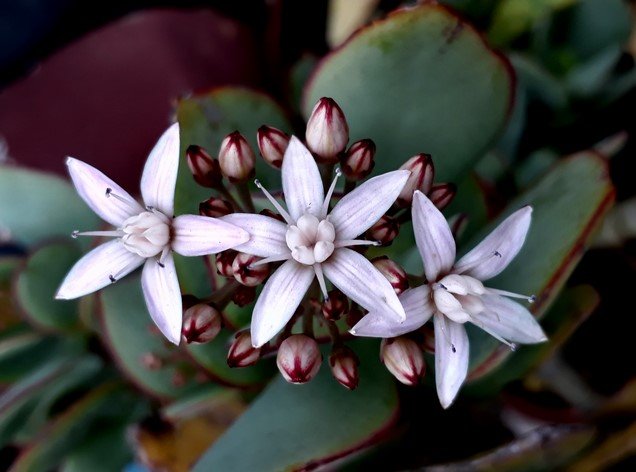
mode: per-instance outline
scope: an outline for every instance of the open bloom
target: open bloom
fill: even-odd
[[[416,243],[423,261],[428,283],[419,287],[407,290],[399,296],[407,315],[406,321],[401,324],[395,323],[374,310],[364,317],[351,331],[355,335],[387,338],[401,335],[419,328],[434,317],[436,386],[441,405],[446,408],[452,403],[466,377],[468,368],[469,342],[463,323],[471,322],[501,341],[513,347],[513,343],[538,343],[547,339],[541,328],[533,316],[524,306],[507,298],[524,298],[531,302],[533,298],[483,286],[482,281],[492,278],[505,269],[522,247],[530,224],[532,209],[527,205],[508,217],[478,245],[455,263],[456,247],[451,231],[442,214],[423,193],[416,191],[414,196],[412,214]]]
[[[143,264],[142,287],[150,315],[163,334],[173,343],[178,344],[181,336],[182,316],[182,300],[171,250],[186,256],[194,256],[215,253],[245,242],[250,238],[247,232],[224,221],[203,216],[187,215],[173,217],[173,206],[179,156],[179,126],[175,123],[161,137],[151,152],[145,165],[141,183],[141,191],[145,207],[142,206],[117,184],[92,166],[70,157],[66,160],[69,172],[78,193],[94,212],[117,229],[110,231],[73,232],[73,236],[107,236],[115,239],[100,245],[81,258],[69,272],[56,294],[57,299],[72,299],[91,293],[117,281]]]
[[[323,294],[327,297],[325,277],[350,298],[368,310],[373,309],[381,316],[389,318],[398,323],[405,319],[405,313],[390,283],[365,257],[347,247],[374,244],[376,242],[353,239],[368,229],[388,210],[399,194],[409,175],[409,171],[395,171],[370,179],[342,198],[329,213],[329,203],[337,181],[337,176],[325,196],[318,167],[312,155],[297,138],[292,137],[282,162],[282,183],[288,212],[264,189],[256,182],[287,223],[259,214],[232,214],[221,218],[246,230],[251,234],[250,241],[234,248],[238,251],[265,258],[255,264],[277,261],[285,261],[272,275],[266,283],[253,311],[251,329],[253,346],[259,347],[266,343],[289,321],[316,276]]]

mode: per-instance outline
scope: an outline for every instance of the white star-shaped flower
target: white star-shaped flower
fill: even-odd
[[[78,193],[94,212],[117,229],[110,231],[74,232],[74,236],[104,236],[116,238],[98,246],[79,260],[69,272],[56,294],[57,299],[72,299],[91,293],[117,281],[143,264],[142,286],[149,313],[161,332],[174,344],[178,344],[181,338],[182,312],[181,294],[171,250],[188,257],[217,253],[248,241],[249,236],[246,231],[222,220],[202,216],[188,215],[173,217],[174,196],[179,160],[179,127],[176,122],[161,137],[151,152],[144,167],[141,183],[141,191],[145,207],[141,205],[122,188],[94,167],[71,157],[67,158],[68,171]]]
[[[547,339],[540,326],[528,309],[506,297],[524,298],[531,302],[533,298],[483,286],[482,281],[492,278],[504,270],[521,249],[531,222],[532,207],[525,206],[508,217],[479,244],[455,263],[456,247],[451,231],[443,215],[425,195],[416,190],[414,197],[412,215],[416,243],[424,264],[427,284],[408,290],[399,296],[407,315],[406,322],[399,324],[372,309],[351,331],[354,335],[387,338],[399,336],[419,328],[434,317],[436,383],[438,396],[443,407],[447,408],[452,403],[467,375],[469,356],[469,341],[463,323],[471,322],[501,341],[513,347],[513,343],[529,344],[542,342]]]
[[[396,323],[403,321],[406,315],[390,283],[364,256],[348,248],[349,246],[375,244],[375,242],[354,239],[373,225],[391,206],[399,194],[410,173],[406,171],[395,171],[372,178],[342,198],[329,213],[329,203],[336,184],[337,176],[325,196],[318,167],[312,155],[297,138],[292,137],[283,159],[282,170],[282,181],[287,211],[265,190],[257,183],[287,223],[266,216],[255,214],[232,214],[221,218],[246,230],[251,234],[250,241],[234,248],[238,251],[265,258],[258,263],[286,260],[272,275],[266,283],[254,308],[251,325],[252,342],[255,347],[261,347],[289,322],[316,276],[324,296],[327,292],[325,277],[351,299],[366,309],[375,309],[380,316],[392,319]]]

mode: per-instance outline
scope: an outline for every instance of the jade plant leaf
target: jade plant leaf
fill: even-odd
[[[83,472],[87,471],[96,472],[109,472],[117,470],[124,470],[125,466],[132,458],[132,452],[127,440],[127,429],[129,425],[125,423],[120,423],[95,433],[89,437],[69,454],[65,458],[61,468],[61,472]]]
[[[377,356],[378,342],[371,340],[358,340],[352,345],[361,358],[359,387],[351,392],[345,389],[332,378],[326,360],[315,380],[303,385],[290,385],[278,376],[250,407],[206,453],[194,467],[195,472],[214,470],[235,471],[258,470],[288,470],[311,469],[324,465],[370,446],[394,424],[398,406],[395,385],[390,375],[379,363]]]
[[[379,173],[394,169],[414,154],[425,152],[433,155],[438,181],[458,181],[482,155],[503,127],[510,109],[514,90],[512,70],[508,62],[489,48],[473,28],[443,6],[428,3],[415,7],[396,11],[383,20],[377,21],[355,34],[342,46],[320,62],[305,89],[303,112],[307,117],[318,98],[325,96],[334,98],[345,112],[350,128],[351,141],[366,138],[372,138],[377,146],[375,171]]]
[[[72,243],[59,242],[42,246],[30,255],[16,277],[14,285],[14,294],[17,304],[28,321],[38,327],[48,330],[67,330],[76,326],[78,322],[78,304],[76,300],[55,300],[55,294],[66,274],[81,255],[78,247]]]
[[[189,381],[184,384],[180,382],[174,383],[175,376],[179,376],[176,366],[169,362],[156,369],[150,368],[143,363],[144,357],[151,353],[161,359],[169,358],[176,348],[169,347],[168,343],[154,326],[146,307],[141,288],[139,277],[130,276],[100,292],[101,314],[103,328],[103,337],[115,360],[125,375],[140,389],[151,395],[166,399],[175,398],[192,385]]]
[[[33,332],[24,331],[20,329],[15,334],[6,336],[0,339],[0,384],[10,383],[14,382],[34,369],[38,368],[42,363],[64,351],[63,343],[58,339],[51,337],[46,337]]]
[[[0,233],[5,233],[10,239],[21,244],[30,245],[42,239],[61,235],[68,236],[76,228],[96,228],[99,224],[99,219],[78,196],[70,183],[59,177],[18,167],[0,166]]]
[[[515,199],[498,219],[490,224],[473,242],[465,245],[464,249],[471,248],[497,225],[503,218],[524,205],[532,205],[534,209],[532,223],[523,248],[519,254],[502,274],[489,281],[485,285],[517,293],[536,294],[536,302],[529,307],[536,317],[542,318],[583,254],[595,230],[613,202],[614,191],[608,175],[607,162],[594,152],[584,152],[562,160],[535,185]],[[484,332],[472,326],[468,326],[471,343],[471,366],[473,380],[489,372],[487,365],[496,366],[493,357],[505,358],[511,351]]]

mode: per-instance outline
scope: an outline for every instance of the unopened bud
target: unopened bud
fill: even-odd
[[[231,203],[221,198],[212,197],[204,201],[199,204],[199,214],[203,216],[218,218],[225,216],[233,212],[233,209]]]
[[[227,136],[222,142],[219,153],[219,161],[222,172],[231,182],[242,182],[247,180],[253,176],[255,164],[255,155],[246,139],[237,131],[235,131]]]
[[[210,188],[218,188],[222,183],[222,177],[219,161],[211,157],[202,147],[196,145],[192,145],[187,148],[186,152],[187,164],[195,180],[199,185]]]
[[[256,289],[257,288],[243,285],[238,286],[232,296],[233,303],[240,307],[246,306],[254,301],[256,297]]]
[[[403,164],[399,169],[412,171],[397,199],[396,204],[400,207],[408,207],[412,202],[414,191],[419,190],[426,194],[428,193],[432,186],[434,177],[434,166],[430,155],[422,153],[412,157]]]
[[[342,170],[348,180],[355,181],[361,180],[370,174],[373,169],[375,164],[374,157],[376,150],[375,143],[369,139],[364,139],[354,143],[347,151],[342,160]]]
[[[320,368],[322,361],[322,355],[316,341],[308,336],[301,334],[295,334],[285,339],[280,346],[277,355],[277,365],[280,372],[287,381],[294,384],[301,384],[310,381],[317,373]]]
[[[267,163],[276,168],[281,168],[284,154],[290,139],[289,135],[278,129],[273,127],[264,125],[259,128],[257,132],[257,144],[262,157]]]
[[[377,241],[384,246],[389,245],[399,234],[400,225],[396,218],[384,214],[366,233],[368,238],[373,241]]]
[[[154,371],[158,370],[163,367],[163,362],[161,358],[157,355],[151,352],[147,352],[142,355],[140,361],[141,365],[147,370]]]
[[[215,263],[218,274],[223,276],[229,278],[233,277],[233,262],[235,257],[237,253],[231,250],[227,250],[217,254]]]
[[[403,337],[384,339],[381,345],[381,360],[392,375],[403,384],[412,386],[418,384],[424,376],[425,370],[425,364],[423,354],[421,350],[413,340]]]
[[[442,210],[448,206],[452,201],[456,194],[457,190],[456,185],[449,183],[435,185],[428,194],[428,197],[435,206],[440,210]]]
[[[338,161],[339,154],[345,150],[349,137],[349,131],[347,122],[343,112],[334,100],[330,98],[321,98],[315,106],[307,123],[306,134],[306,140],[308,148],[317,155],[321,162],[334,163]]]
[[[345,346],[341,346],[334,349],[331,354],[329,360],[332,374],[339,383],[351,391],[357,387],[359,380],[359,374],[358,369],[359,363],[359,359],[355,353],[349,348]]]
[[[205,304],[198,304],[189,308],[184,312],[182,332],[183,339],[187,343],[206,343],[211,341],[217,336],[221,329],[222,320],[222,316],[216,309],[209,305]]]
[[[262,283],[266,279],[270,272],[269,264],[264,264],[252,266],[262,258],[239,252],[234,259],[232,266],[232,271],[235,279],[243,285],[250,287],[254,287]]]
[[[372,260],[372,263],[377,270],[388,280],[398,295],[405,291],[409,286],[408,277],[404,269],[394,261],[385,256],[381,256]]]
[[[254,364],[259,360],[261,349],[253,346],[250,332],[246,330],[237,333],[228,353],[227,362],[230,367],[246,367]]]
[[[323,315],[327,320],[334,321],[338,320],[338,319],[349,311],[349,300],[339,289],[333,289],[328,292],[328,298],[323,301],[322,310]]]
[[[286,223],[284,217],[280,214],[269,209],[264,209],[259,212],[259,214],[273,218],[284,223]]]

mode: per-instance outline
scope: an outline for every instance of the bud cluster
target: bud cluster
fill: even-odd
[[[411,174],[396,201],[396,205],[401,208],[406,208],[410,206],[412,202],[414,192],[418,190],[427,195],[437,208],[441,210],[448,206],[456,194],[456,185],[445,183],[434,185],[435,170],[431,155],[422,153],[414,156],[407,160],[399,169],[410,170]]]

